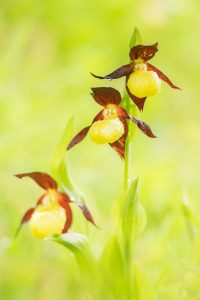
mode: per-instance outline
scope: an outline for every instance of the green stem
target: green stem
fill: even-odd
[[[131,166],[132,168],[131,161],[131,152],[132,132],[132,125],[130,122],[128,125],[128,134],[126,139],[125,148],[124,170],[124,191],[125,191],[129,188],[129,184],[131,177]],[[131,249],[130,240],[125,240],[124,243],[124,260],[125,266],[124,264],[125,270],[126,291],[127,300],[132,299],[132,295],[131,274],[131,258],[130,251]],[[124,106],[129,115],[130,114],[131,114],[133,108],[128,97],[125,100]]]
[[[130,174],[130,170],[131,154],[131,144],[128,136],[126,141],[125,148],[125,154],[124,171],[124,190],[127,190],[128,189]]]
[[[130,129],[131,125],[129,123],[128,125],[128,134],[126,139],[125,148],[124,166],[124,190],[127,190],[129,185],[130,174],[131,156],[131,142]],[[125,107],[127,112],[130,113],[130,108],[131,108],[130,104],[130,100],[128,98],[127,100],[126,107]]]

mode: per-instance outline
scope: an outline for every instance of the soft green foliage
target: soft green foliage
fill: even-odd
[[[131,252],[133,255],[133,246],[138,235],[143,228],[143,223],[140,227],[139,222],[142,222],[141,218],[139,218],[139,213],[144,220],[144,218],[141,213],[142,211],[141,206],[138,202],[138,177],[129,184],[129,189],[125,190],[118,200],[116,205],[114,206],[113,213],[114,220],[116,225],[116,229],[117,235],[121,241],[122,247],[123,247],[123,251],[127,251],[126,255],[129,263],[130,263],[131,258],[129,257]]]
[[[160,95],[150,98],[140,118],[150,124],[158,138],[152,141],[143,136],[136,130],[131,151],[134,157],[131,167],[132,176],[139,176],[141,184],[138,205],[142,204],[145,209],[148,220],[147,226],[143,209],[138,209],[140,233],[134,246],[134,265],[130,266],[133,278],[131,284],[136,290],[135,298],[142,300],[153,299],[172,300],[198,300],[200,279],[199,272],[200,259],[199,216],[200,209],[199,176],[200,163],[199,156],[200,140],[199,135],[200,87],[199,82],[200,54],[198,50],[200,45],[199,32],[199,1],[182,0],[174,1],[153,0],[133,1],[83,1],[59,0],[55,2],[47,1],[1,0],[0,52],[1,56],[0,63],[1,152],[0,227],[0,298],[4,300],[43,300],[66,299],[79,300],[116,299],[125,300],[124,295],[127,289],[119,275],[120,271],[126,272],[122,258],[121,238],[116,233],[110,214],[112,205],[122,192],[123,186],[123,164],[114,152],[107,146],[95,146],[88,138],[67,154],[67,169],[76,184],[86,196],[87,204],[93,214],[100,229],[93,228],[89,225],[89,247],[94,256],[92,279],[89,283],[74,258],[74,254],[55,243],[43,242],[33,239],[25,225],[16,242],[12,242],[13,235],[25,210],[34,204],[41,194],[41,189],[28,180],[23,184],[11,175],[25,171],[49,171],[48,159],[58,140],[66,123],[72,115],[76,116],[72,135],[90,122],[99,109],[89,94],[90,87],[111,85],[123,92],[124,78],[117,81],[100,81],[90,76],[89,71],[104,74],[121,65],[128,63],[128,42],[135,24],[140,28],[145,43],[159,42],[159,51],[151,63],[162,70],[178,85],[182,88],[181,92],[171,90],[164,82]],[[78,232],[85,235],[85,222],[78,209],[74,208],[74,221],[71,233]],[[188,190],[188,201],[183,200],[182,189]],[[119,292],[118,299],[116,294],[116,284]],[[69,134],[68,128],[65,133]]]
[[[130,48],[134,47],[134,46],[143,44],[143,41],[140,33],[137,27],[136,26],[133,32],[132,36],[130,40],[129,47]]]
[[[59,184],[72,198],[72,200],[75,196],[74,200],[78,200],[76,199],[79,198],[79,193],[78,191],[73,184],[70,177],[68,167],[67,160],[66,158],[67,154],[66,149],[68,144],[72,138],[72,135],[74,123],[74,119],[72,117],[67,123],[66,127],[63,134],[58,144],[54,150],[52,154],[50,163],[51,171],[53,177]]]
[[[67,234],[59,235],[54,235],[51,237],[46,238],[46,240],[54,241],[55,242],[62,245],[66,248],[70,250],[75,256],[77,260],[78,264],[82,271],[83,271],[87,270],[92,267],[93,259],[92,254],[90,251],[89,244],[87,238],[83,234],[73,233],[68,232]]]
[[[67,163],[65,162],[66,150],[66,146],[70,141],[72,137],[73,127],[74,121],[72,117],[68,122],[65,129],[64,133],[56,148],[55,149],[52,154],[50,165],[53,178],[68,188],[68,191],[73,190],[73,186],[71,182],[68,174],[69,172],[67,167]]]
[[[139,265],[135,264],[134,267],[134,275],[135,283],[134,287],[135,293],[135,299],[140,300],[146,299],[151,300],[156,300],[157,298],[155,291],[151,283],[147,277],[144,271]]]

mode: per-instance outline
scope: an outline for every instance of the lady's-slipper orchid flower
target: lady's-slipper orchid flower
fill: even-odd
[[[92,73],[91,74],[95,77],[101,79],[116,79],[121,77],[126,76],[126,88],[128,93],[130,97],[140,110],[142,111],[144,106],[145,101],[148,96],[153,96],[160,92],[161,84],[161,80],[165,81],[168,85],[175,89],[180,89],[171,82],[169,78],[165,75],[158,69],[152,65],[147,62],[148,61],[153,58],[153,57],[158,50],[158,43],[147,46],[139,45],[132,47],[129,54],[131,62],[129,64],[121,66],[121,67],[109,74],[104,76],[98,76]]]
[[[95,225],[93,218],[91,214],[87,208],[83,203],[77,202],[71,200],[68,195],[62,192],[58,191],[58,186],[54,179],[49,175],[45,173],[39,172],[32,172],[30,173],[26,173],[14,175],[19,178],[29,177],[33,179],[39,186],[47,191],[40,197],[35,206],[27,210],[22,219],[19,227],[16,234],[18,233],[22,225],[29,221],[31,231],[33,235],[38,238],[43,238],[51,234],[57,234],[66,233],[69,229],[72,223],[72,212],[70,204],[74,202],[81,209],[83,214],[88,221]]]
[[[92,124],[82,129],[72,140],[69,144],[67,148],[68,150],[84,139],[88,132],[90,136],[91,140],[98,144],[102,144],[109,143],[112,148],[117,151],[121,158],[124,158],[125,147],[125,143],[127,136],[128,132],[127,119],[128,119],[135,123],[142,132],[151,138],[155,138],[155,136],[148,125],[141,121],[128,114],[124,108],[119,105],[121,101],[121,96],[119,92],[113,88],[109,87],[99,87],[97,88],[92,88],[92,96],[97,103],[104,107],[97,115],[93,120]]]

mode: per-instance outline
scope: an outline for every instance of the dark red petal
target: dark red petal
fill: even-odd
[[[46,173],[42,172],[30,172],[32,173],[28,173],[16,174],[15,176],[21,179],[21,178],[25,177],[29,177],[33,179],[37,184],[46,190],[49,189],[57,189],[57,184],[51,176]]]
[[[98,87],[96,88],[92,88],[92,92],[94,92],[91,94],[96,102],[101,105],[104,106],[105,106],[109,104],[114,104],[118,105],[121,101],[121,96],[119,92],[115,89],[110,87]]]
[[[45,194],[43,195],[42,195],[39,199],[36,204],[36,207],[42,204],[43,201],[46,196],[46,194]]]
[[[66,217],[66,222],[65,224],[62,232],[65,233],[68,231],[71,226],[72,222],[72,211],[69,205],[69,200],[68,196],[62,193],[59,193],[58,201],[59,205],[65,209]]]
[[[126,120],[128,118],[128,114],[126,110],[121,106],[117,106],[117,113],[120,120]]]
[[[72,139],[67,148],[67,150],[71,149],[74,146],[83,140],[86,136],[91,126],[91,125],[84,128]],[[99,120],[103,120],[104,118],[103,111],[105,110],[101,110],[95,117],[92,122],[93,123]]]
[[[104,109],[100,111],[95,117],[92,122],[93,123],[97,121],[105,119],[104,118]]]
[[[96,226],[96,225],[92,216],[90,212],[86,206],[87,205],[82,204],[84,203],[76,202],[74,200],[74,202],[81,210],[85,218],[94,225]]]
[[[127,85],[127,83],[129,76],[127,76],[126,79],[126,86],[127,92],[129,96],[136,105],[140,111],[143,111],[144,106],[146,98],[147,97],[141,98],[139,98],[132,94],[129,89]]]
[[[37,206],[40,206],[38,205],[42,204],[44,197],[45,199],[46,194],[45,194],[41,196],[37,202],[35,208],[31,208],[28,210],[27,211],[24,215],[16,232],[15,237],[17,236],[23,224],[27,223],[30,219],[33,213]]]
[[[133,121],[142,132],[149,137],[153,138],[157,138],[156,137],[153,133],[150,127],[144,122],[135,118],[134,117],[129,115],[129,119]]]
[[[61,198],[61,202],[64,201],[65,203],[69,203],[72,202],[68,195],[62,192],[57,192],[57,195],[58,199],[57,197],[58,200],[57,201],[59,202]]]
[[[86,136],[89,130],[91,125],[89,126],[88,126],[84,128],[72,139],[67,148],[67,150],[71,149],[74,146],[83,140]]]
[[[182,90],[179,87],[175,86],[167,76],[154,66],[148,63],[147,64],[147,68],[149,71],[153,71],[156,72],[159,78],[164,81],[171,87],[175,89],[179,89]]]
[[[122,159],[124,159],[125,153],[125,144],[128,132],[128,128],[127,123],[125,120],[120,120],[122,121],[124,125],[124,129],[125,131],[122,137],[118,140],[113,143],[110,143],[110,145],[119,155]]]
[[[135,46],[132,48],[131,49],[129,54],[131,61],[134,61],[138,59],[143,59],[141,60],[147,61],[153,58],[153,57],[158,50],[158,43],[154,43],[156,44],[146,46],[140,45]]]
[[[27,223],[30,219],[35,209],[36,208],[32,208],[28,209],[22,218],[19,226],[17,230],[16,231],[15,236],[16,238],[23,224]]]
[[[103,76],[99,76],[92,73],[90,74],[96,78],[101,79],[115,79],[120,78],[124,76],[126,76],[133,72],[133,65],[131,64],[126,64],[128,65],[124,65],[117,69],[111,73],[107,75]]]

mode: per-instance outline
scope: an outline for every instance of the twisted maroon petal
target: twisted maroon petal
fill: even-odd
[[[150,127],[144,122],[133,117],[134,116],[129,115],[129,119],[134,122],[137,126],[143,133],[149,137],[153,138],[157,138],[156,137],[153,133]]]
[[[74,201],[74,202],[81,210],[85,218],[91,223],[95,226],[96,226],[96,225],[92,216],[92,215],[89,210],[86,206],[86,205],[80,202]]]
[[[69,205],[70,200],[68,196],[66,194],[62,193],[59,192],[58,195],[58,202],[60,206],[64,208],[66,216],[66,220],[62,233],[66,233],[68,231],[72,224],[72,211],[70,206]]]
[[[143,59],[141,60],[147,61],[153,58],[153,57],[158,50],[158,43],[154,43],[156,44],[146,46],[142,45],[139,45],[132,47],[129,54],[131,61],[134,61],[138,59]]]
[[[32,215],[37,207],[38,205],[42,204],[44,197],[45,199],[45,194],[41,196],[37,202],[35,207],[28,209],[22,218],[19,226],[17,230],[16,231],[15,236],[16,238],[18,234],[21,229],[21,227],[31,219]]]
[[[82,141],[86,136],[91,126],[92,125],[88,126],[82,129],[71,141],[68,145],[67,148],[67,150],[69,150],[74,146]]]
[[[99,120],[102,120],[104,118],[103,114],[103,110],[101,110],[95,117],[92,122],[92,124],[82,129],[71,141],[68,145],[67,148],[67,150],[69,150],[77,144],[81,142],[86,136],[89,131],[90,128],[93,123]]]
[[[111,73],[107,75],[103,76],[99,76],[92,73],[90,74],[94,77],[100,79],[115,79],[120,78],[124,76],[126,76],[133,72],[133,65],[131,64],[126,64],[128,65],[124,65],[117,69]]]
[[[129,116],[126,110],[121,106],[117,106],[117,110],[118,118],[123,121],[125,121]]]
[[[147,65],[147,69],[150,71],[152,71],[156,72],[159,78],[164,81],[171,87],[175,89],[179,89],[182,90],[179,87],[175,86],[169,78],[162,72],[154,66],[148,63],[145,65]]]
[[[109,104],[114,104],[118,105],[121,101],[121,96],[119,92],[115,89],[110,87],[98,87],[96,88],[92,88],[92,92],[94,92],[91,94],[96,102],[101,105],[104,106],[105,106]]]
[[[35,209],[36,208],[32,208],[28,209],[22,218],[19,226],[17,229],[14,237],[16,238],[20,231],[22,226],[29,221]]]
[[[21,179],[21,178],[28,177],[32,178],[36,183],[44,189],[46,190],[51,189],[57,189],[57,184],[51,176],[46,173],[42,172],[30,172],[32,173],[28,173],[16,174],[15,176]]]
[[[136,105],[140,111],[143,111],[144,107],[145,101],[147,97],[141,98],[139,98],[132,94],[129,89],[127,84],[129,77],[128,75],[126,78],[126,89],[129,96]]]
[[[110,143],[110,145],[119,155],[123,160],[125,156],[125,144],[128,132],[128,128],[126,120],[122,119],[121,120],[122,124],[123,122],[124,128],[124,132],[123,136],[113,143]]]

